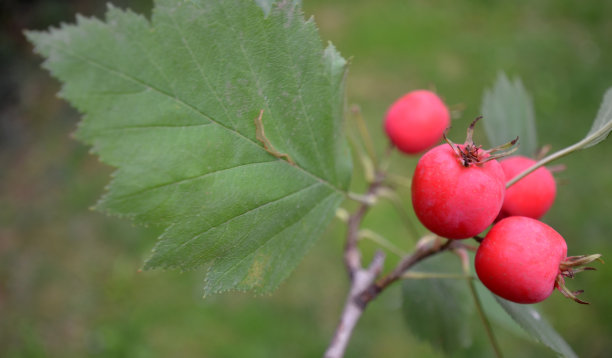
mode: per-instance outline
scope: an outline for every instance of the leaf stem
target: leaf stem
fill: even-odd
[[[379,192],[380,197],[388,199],[391,202],[401,218],[402,223],[410,233],[413,237],[415,241],[419,236],[419,231],[415,222],[415,220],[408,212],[404,207],[400,198],[395,191],[387,187],[383,187]]]
[[[351,130],[347,130],[347,137],[351,146],[352,146],[356,153],[360,161],[366,181],[370,184],[374,179],[374,164],[368,154],[365,153],[363,147],[357,139],[355,133]]]
[[[506,183],[506,188],[508,188],[514,184],[540,167],[545,165],[553,161],[563,157],[569,154],[582,148],[583,145],[588,142],[588,138],[586,138],[571,146],[565,148],[545,157],[537,162],[533,165],[522,172]]]
[[[363,229],[359,231],[359,239],[367,239],[372,241],[387,249],[392,253],[400,257],[402,257],[406,254],[405,251],[400,248],[389,240],[377,233],[371,230],[367,229]]]
[[[405,187],[409,189],[411,188],[411,178],[404,177],[400,175],[389,173],[387,175],[389,182]]]
[[[370,158],[374,163],[375,167],[377,167],[376,158],[377,160],[376,153],[374,147],[373,141],[370,135],[365,122],[362,115],[361,109],[358,105],[352,105],[351,110],[355,119],[356,125],[357,123],[357,128],[362,138],[365,145],[366,150]]]
[[[587,136],[578,142],[572,145],[547,156],[536,163],[515,177],[506,184],[506,188],[508,188],[526,176],[540,167],[580,149],[584,149],[596,144],[603,139],[599,139],[597,138],[606,135],[612,128],[612,121],[609,121],[608,123],[592,133],[587,134]]]
[[[474,301],[477,312],[487,334],[489,340],[497,358],[504,358],[501,350],[494,335],[493,330],[484,310],[474,284],[474,279],[470,271],[469,257],[465,248],[461,248],[453,250],[461,260],[463,272],[467,277],[466,281],[467,281],[469,289]]]
[[[474,277],[469,275],[463,274],[447,273],[425,272],[418,272],[410,271],[401,275],[401,279],[466,279],[470,280]]]

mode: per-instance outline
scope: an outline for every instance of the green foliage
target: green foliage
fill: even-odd
[[[586,141],[582,148],[587,148],[595,145],[604,140],[612,130],[612,88],[609,88],[604,95],[603,100],[593,124],[584,141]]]
[[[547,346],[559,354],[560,356],[568,358],[577,357],[569,345],[565,341],[534,308],[529,305],[523,305],[514,303],[499,297],[495,296],[497,301],[506,311],[529,335],[529,336]]]
[[[490,291],[479,281],[475,279],[474,284],[475,289],[483,307],[483,309],[487,317],[495,327],[501,328],[507,332],[524,339],[529,339],[529,338],[525,331],[520,326],[499,304],[495,298],[496,296]],[[496,336],[500,339],[502,335],[498,333],[499,331],[495,329]]]
[[[476,287],[488,317],[498,326],[510,333],[522,338],[539,342],[551,349],[562,356],[567,357],[573,357],[577,356],[566,342],[546,320],[541,313],[536,310],[533,305],[527,305],[517,304],[506,300],[495,295],[478,282]],[[502,337],[499,333],[497,337]]]
[[[423,279],[407,279],[402,282],[402,306],[407,324],[417,337],[429,341],[433,346],[441,349],[447,353],[452,353],[467,347],[472,343],[471,324],[471,318],[474,312],[474,308],[467,284],[464,280],[458,280],[454,278],[425,278]],[[435,273],[446,267],[454,267],[448,264],[449,258],[447,254],[429,259],[429,260],[416,266],[415,270],[427,270],[427,273]]]
[[[574,144],[558,151],[540,160],[535,164],[515,177],[508,181],[506,186],[509,187],[524,177],[538,168],[547,164],[555,160],[568,155],[578,150],[589,148],[597,144],[606,139],[612,129],[612,88],[609,88],[604,95],[604,98],[601,104],[596,117],[590,130],[587,134],[585,138]]]
[[[294,2],[279,2],[268,8],[268,15],[251,0],[209,1],[182,1],[158,0],[150,21],[139,15],[110,6],[105,21],[78,17],[76,25],[66,25],[48,32],[27,32],[28,38],[46,59],[44,66],[64,84],[61,94],[85,115],[76,135],[107,163],[117,168],[107,192],[95,208],[111,214],[130,218],[141,224],[163,226],[165,230],[145,268],[176,268],[187,270],[209,265],[204,291],[211,293],[234,289],[267,292],[275,288],[297,264],[331,219],[336,208],[343,199],[350,179],[351,163],[342,133],[345,61],[331,45],[324,49],[313,21],[304,21],[299,5]],[[256,120],[262,112],[260,126],[265,127],[267,150],[256,137]],[[295,165],[272,153],[285,154]],[[265,10],[271,1],[258,1]]]
[[[275,288],[292,270],[324,228],[345,195],[350,179],[350,158],[342,135],[343,97],[346,62],[331,44],[324,49],[312,21],[304,21],[298,1],[276,2],[271,0],[183,1],[158,0],[150,21],[136,14],[110,7],[105,21],[79,17],[77,25],[27,34],[39,53],[48,58],[44,65],[65,84],[61,94],[85,115],[76,136],[93,147],[102,160],[118,168],[108,192],[96,206],[105,212],[166,229],[145,268],[179,268],[185,270],[207,265],[206,293],[245,288],[265,293]],[[418,337],[429,340],[448,353],[471,344],[470,319],[473,311],[465,282],[443,278],[405,281],[403,306],[409,325]],[[519,79],[511,81],[502,72],[493,88],[485,92],[482,105],[487,135],[494,146],[520,135],[520,153],[531,157],[538,149],[532,100]],[[498,300],[499,304],[527,333],[565,357],[576,356],[568,345],[532,308]],[[605,139],[612,129],[612,91],[608,91],[591,131],[585,139],[562,153],[589,147]],[[509,318],[502,312],[501,321]]]
[[[482,101],[481,112],[484,118],[483,122],[485,130],[491,146],[499,145],[507,142],[519,136],[519,145],[517,153],[529,157],[533,157],[537,151],[537,135],[535,123],[535,115],[532,100],[519,78],[515,78],[514,81],[510,81],[504,73],[500,72],[493,88],[485,90]]]

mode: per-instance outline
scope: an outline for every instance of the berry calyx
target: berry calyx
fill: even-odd
[[[537,219],[541,218],[550,208],[555,200],[556,192],[556,185],[555,180],[551,172],[545,167],[540,167],[513,185],[506,189],[506,193],[503,205],[498,219],[510,216],[525,216]],[[501,160],[500,163],[504,171],[507,182],[537,162],[533,159],[522,156],[512,156]]]
[[[567,246],[565,241],[559,233],[549,226],[535,219],[519,216],[512,216],[504,219],[495,224],[488,233],[478,248],[475,259],[476,273],[483,284],[491,291],[497,295],[508,300],[519,303],[536,303],[544,300],[557,288],[566,296],[580,303],[587,303],[575,297],[583,291],[569,291],[565,286],[564,278],[574,276],[577,272],[594,269],[590,267],[578,268],[588,263],[599,259],[601,255],[567,257]]]
[[[478,115],[470,125],[467,130],[466,140],[463,146],[457,145],[453,142],[443,133],[443,137],[457,155],[461,163],[465,167],[475,164],[483,164],[489,161],[510,155],[518,149],[518,147],[514,145],[518,142],[518,137],[509,142],[487,150],[482,149],[482,146],[475,145],[473,141],[473,135],[475,124],[484,117]]]
[[[497,216],[502,205],[505,191],[505,177],[499,163],[494,159],[500,156],[499,152],[514,144],[516,140],[491,150],[484,150],[479,146],[474,145],[472,138],[474,126],[479,117],[468,127],[466,142],[462,145],[457,145],[446,139],[448,143],[435,147],[423,155],[417,165],[412,181],[412,201],[415,212],[422,224],[437,235],[451,239],[464,239],[477,235],[486,229]]]
[[[440,141],[444,132],[450,123],[450,114],[446,106],[440,98],[433,92],[426,90],[415,90],[406,94],[394,102],[390,107],[385,116],[384,127],[388,137],[395,146],[404,153],[411,154],[415,154],[423,151]]]
[[[597,269],[590,267],[582,267],[596,260],[603,263],[603,261],[600,254],[589,255],[573,256],[565,258],[561,263],[559,267],[559,273],[556,278],[555,283],[555,287],[566,297],[571,299],[580,304],[588,304],[590,303],[577,298],[578,295],[584,292],[584,290],[570,291],[565,285],[565,278],[574,278],[577,273],[584,271],[592,271]]]

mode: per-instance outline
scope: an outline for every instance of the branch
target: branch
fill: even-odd
[[[364,306],[375,298],[391,284],[401,279],[404,274],[413,266],[424,259],[446,250],[465,247],[462,243],[457,240],[448,240],[442,244],[439,237],[432,238],[432,236],[426,236],[417,243],[417,247],[415,251],[401,260],[393,271],[372,284],[365,290],[361,293],[360,298]]]
[[[448,240],[442,244],[442,239],[436,236],[428,236],[420,240],[415,251],[402,259],[393,271],[380,279],[376,281],[382,270],[385,258],[382,252],[377,252],[368,268],[362,268],[361,253],[357,245],[359,238],[359,229],[365,215],[375,200],[360,200],[360,205],[354,214],[348,217],[346,242],[344,252],[344,262],[351,281],[351,287],[339,322],[332,340],[325,354],[324,358],[339,358],[343,356],[355,326],[363,313],[368,303],[375,298],[392,283],[400,279],[405,272],[417,263],[430,256],[451,249],[467,247],[456,240]],[[376,198],[385,178],[385,171],[378,171],[365,196],[366,199]]]
[[[343,357],[345,351],[355,326],[363,313],[365,308],[366,304],[360,300],[361,293],[376,280],[382,269],[384,263],[385,255],[379,250],[367,269],[359,269],[353,272],[351,288],[346,301],[340,320],[333,338],[325,354],[324,358],[339,358]]]
[[[332,341],[325,354],[324,358],[342,358],[354,328],[369,302],[375,298],[390,285],[401,278],[412,266],[426,258],[447,250],[458,248],[465,249],[465,245],[456,240],[448,240],[442,244],[437,236],[434,240],[431,236],[425,238],[420,241],[415,252],[405,257],[391,273],[376,281],[384,262],[384,256],[381,252],[377,252],[368,269],[359,268],[353,272],[350,292],[347,298],[343,312]]]
[[[359,301],[359,297],[364,290],[374,282],[380,273],[383,267],[385,256],[381,251],[377,252],[370,265],[367,269],[363,269],[361,259],[361,253],[357,245],[359,240],[360,225],[366,213],[375,200],[362,200],[360,205],[356,212],[348,217],[346,240],[344,252],[344,262],[351,281],[351,287],[338,325],[333,338],[325,354],[325,358],[342,358],[353,331],[365,308],[365,304]],[[369,186],[366,198],[375,198],[385,178],[384,172],[379,171],[375,174],[373,182]]]
[[[375,200],[363,200],[355,213],[349,216],[345,248],[344,251],[344,262],[351,281],[353,281],[356,272],[362,269],[361,254],[357,245],[359,238],[359,231],[360,225],[366,213],[374,201]],[[377,193],[385,178],[385,174],[381,172],[377,172],[373,181],[370,185],[367,193],[364,197],[368,198],[372,198],[376,197]]]

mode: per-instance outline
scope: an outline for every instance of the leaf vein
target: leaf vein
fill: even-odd
[[[281,201],[298,194],[309,189],[314,186],[321,184],[319,183],[314,183],[296,191],[257,206],[237,215],[227,219],[221,223],[215,224],[203,231],[196,234],[192,237],[180,245],[175,247],[170,250],[165,255],[171,254],[183,248],[202,236],[206,234],[210,231],[221,226],[229,223],[248,214],[256,212],[261,209],[273,204]],[[212,249],[214,250],[214,246]]]
[[[259,250],[265,246],[270,242],[274,240],[285,231],[291,228],[297,224],[301,221],[315,209],[325,202],[329,198],[329,194],[325,199],[323,199],[314,205],[299,217],[288,225],[282,228],[277,232],[270,236],[266,238],[262,244],[256,249],[249,253],[241,259],[236,263],[225,270],[218,276],[218,280],[222,279],[225,275],[233,270],[248,258],[256,254]]]
[[[180,129],[198,127],[203,127],[211,125],[213,123],[201,123],[203,124],[181,125],[154,125],[132,126],[127,126],[111,128],[104,129],[104,132],[112,132],[126,130],[133,130],[156,129]]]
[[[236,30],[233,26],[225,26],[234,33],[238,35],[240,45],[239,47],[246,63],[247,63],[250,73],[257,87],[259,93],[265,93],[263,88],[255,71],[250,58],[247,53],[244,46],[244,40],[242,34]],[[291,153],[295,154],[296,152],[291,144],[288,140],[290,136],[280,136],[284,143],[286,148],[288,148]],[[274,118],[274,113],[271,108],[268,100],[264,96],[263,101],[266,107],[266,111],[270,116]],[[269,37],[267,33],[264,28],[262,32],[266,37],[266,41],[269,41]],[[276,121],[277,125],[285,127],[284,125],[284,121]],[[221,9],[226,16],[228,18],[226,14],[225,9]],[[232,23],[228,21],[228,23]]]
[[[219,95],[215,89],[211,85],[207,77],[203,71],[201,64],[198,62],[196,57],[190,45],[177,23],[175,19],[171,14],[173,12],[168,12],[168,16],[171,21],[173,26],[179,35],[183,44],[189,53],[192,61],[197,67],[202,79],[210,91],[214,94],[216,101],[220,104],[224,111],[227,119],[230,121],[232,126],[231,129],[235,131],[237,127],[232,118],[229,114],[224,102],[220,99]]]
[[[149,84],[129,74],[116,69],[112,68],[93,59],[73,52],[68,49],[58,46],[50,45],[51,47],[63,52],[68,55],[82,60],[105,71],[109,72],[155,91],[173,100],[184,107],[202,116],[206,119],[232,133],[263,151],[266,151],[263,147],[254,141],[236,130],[221,123],[191,104],[188,103],[177,97],[171,95],[163,90]],[[346,194],[346,191],[340,189],[326,180],[299,166],[293,167],[312,177],[327,186],[338,192]],[[282,159],[276,159],[290,166],[288,162]]]
[[[121,200],[133,197],[144,193],[150,191],[156,190],[164,187],[183,184],[184,183],[204,178],[210,176],[244,167],[274,162],[275,160],[270,161],[256,162],[246,163],[231,167],[221,169],[191,177],[183,178],[176,181],[166,182],[142,189],[138,191],[127,194],[121,196],[117,196],[117,200]]]

